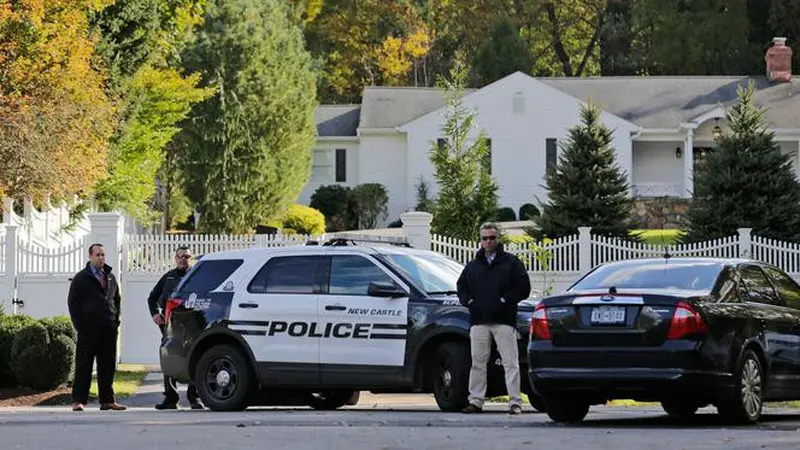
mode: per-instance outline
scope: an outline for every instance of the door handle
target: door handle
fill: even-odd
[[[325,308],[325,310],[332,311],[341,311],[346,310],[346,307],[341,305],[326,305]]]
[[[258,304],[252,303],[240,303],[237,305],[241,308],[257,308],[258,306]]]

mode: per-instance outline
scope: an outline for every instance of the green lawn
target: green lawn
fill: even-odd
[[[651,229],[649,230],[631,230],[631,234],[638,234],[642,239],[644,243],[655,245],[671,245],[675,244],[682,231],[678,229]]]
[[[120,398],[123,398],[134,394],[140,385],[142,384],[147,373],[139,371],[117,371],[115,375],[114,387],[115,395]],[[90,387],[90,397],[96,398],[98,395],[96,376],[93,376],[92,383]]]
[[[681,230],[677,229],[637,229],[629,231],[631,235],[639,235],[645,243],[653,245],[672,245],[677,243],[677,240],[681,233]],[[508,242],[520,244],[531,240],[526,234],[518,234],[516,235],[507,235]]]

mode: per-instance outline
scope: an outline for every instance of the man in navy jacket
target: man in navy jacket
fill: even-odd
[[[481,246],[474,259],[466,265],[457,283],[458,294],[461,304],[469,308],[471,323],[470,333],[472,364],[469,380],[469,403],[462,412],[467,413],[477,413],[482,411],[487,385],[487,367],[493,338],[497,346],[504,368],[506,386],[509,394],[509,414],[522,414],[518,348],[516,324],[518,303],[529,297],[531,289],[530,280],[524,265],[516,256],[505,251],[500,240],[499,226],[492,224],[484,224],[480,229]]]

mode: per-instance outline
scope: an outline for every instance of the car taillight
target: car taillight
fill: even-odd
[[[535,307],[531,322],[531,326],[530,331],[532,338],[546,340],[550,339],[549,327],[548,326],[546,312],[544,305],[540,303]]]
[[[169,319],[172,312],[175,309],[183,303],[183,299],[179,298],[169,298],[166,302],[165,308],[164,321],[165,325],[169,323]]]
[[[687,303],[681,301],[677,306],[672,318],[668,334],[668,339],[672,340],[676,339],[680,339],[690,335],[703,334],[708,332],[707,325],[698,312]]]

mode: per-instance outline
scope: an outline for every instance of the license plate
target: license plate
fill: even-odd
[[[600,306],[592,309],[591,314],[591,322],[594,324],[621,324],[625,323],[625,319],[626,311],[625,307],[611,306]]]

